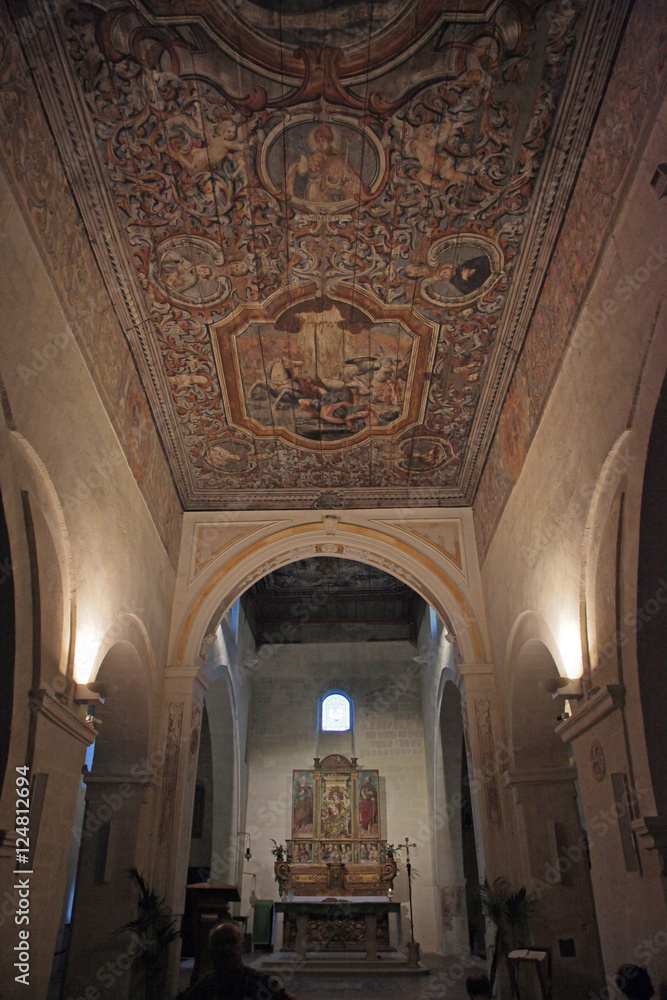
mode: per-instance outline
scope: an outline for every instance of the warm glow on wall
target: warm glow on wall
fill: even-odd
[[[574,679],[581,677],[582,673],[582,656],[580,636],[578,626],[572,625],[567,625],[562,628],[559,634],[558,641],[558,646],[561,653],[567,677]]]
[[[77,631],[75,650],[74,679],[77,683],[86,684],[91,678],[99,646],[99,640],[91,630],[83,628]]]

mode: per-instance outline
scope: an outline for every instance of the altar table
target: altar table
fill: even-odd
[[[365,951],[365,958],[369,961],[376,961],[378,950],[390,951],[389,926],[389,913],[400,914],[400,903],[379,896],[325,897],[310,897],[300,896],[290,900],[283,900],[274,904],[276,912],[284,914],[282,951],[293,951],[304,959],[307,951]]]

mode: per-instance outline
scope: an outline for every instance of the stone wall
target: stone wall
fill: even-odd
[[[665,207],[649,183],[664,154],[666,116],[663,109],[642,152],[637,173],[601,259],[540,424],[488,548],[482,571],[487,617],[508,740],[524,726],[517,705],[530,712],[529,672],[517,677],[517,661],[530,640],[545,644],[560,672],[577,678],[583,671],[583,698],[570,701],[571,718],[558,729],[563,740],[572,745],[588,831],[593,889],[605,971],[610,976],[621,962],[648,963],[655,986],[667,972],[664,948],[654,944],[667,925],[658,849],[648,830],[659,822],[647,759],[637,668],[637,570],[640,502],[648,436],[667,361],[664,297],[667,256],[664,243]],[[555,844],[532,875],[547,886],[539,905],[548,908],[555,896],[547,890],[554,865],[569,865],[560,855],[567,847],[575,857],[582,844]],[[611,779],[625,780],[630,793],[620,800]],[[507,870],[516,869],[517,857],[508,851]],[[525,831],[528,839],[540,836],[538,824]]]
[[[161,667],[165,660],[175,574],[162,540],[99,395],[42,260],[5,179],[0,174],[0,232],[2,239],[0,358],[4,416],[0,437],[0,483],[9,527],[17,618],[17,645],[12,728],[7,776],[0,805],[0,829],[14,829],[14,767],[26,764],[46,782],[43,821],[34,834],[36,849],[30,886],[35,928],[31,940],[31,995],[44,996],[51,969],[67,876],[67,857],[85,748],[95,737],[95,730],[84,722],[87,709],[73,702],[73,682],[93,678],[106,652],[118,643],[128,643],[137,659],[137,684],[147,692],[147,724],[155,750]],[[7,997],[26,994],[11,974],[15,933],[0,934],[0,988]],[[3,888],[11,886],[15,859],[11,839],[0,845]],[[118,748],[118,772],[141,764],[130,744]],[[140,846],[141,856],[151,864],[148,838]],[[39,694],[30,709],[29,691]],[[113,712],[113,698],[105,706]]]
[[[415,670],[416,646],[405,642],[289,645],[278,648],[254,678],[247,753],[249,782],[246,829],[253,830],[253,866],[257,871],[257,897],[277,899],[270,854],[271,838],[283,843],[291,834],[291,798],[292,770],[311,767],[317,751],[317,701],[330,687],[346,690],[354,701],[355,720],[354,743],[360,766],[379,769],[381,780],[381,813],[383,838],[398,844],[406,835],[415,841],[417,829],[428,829],[429,805],[427,790],[419,669]],[[420,841],[411,856],[419,875],[414,881],[415,935],[425,950],[436,950],[433,914],[433,880],[430,842]],[[408,891],[406,875],[402,872],[395,882],[396,898],[403,902],[404,941],[409,930],[407,907]],[[346,736],[341,733],[342,752],[350,752]],[[336,752],[333,735],[325,752]]]

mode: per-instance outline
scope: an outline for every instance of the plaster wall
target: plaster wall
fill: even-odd
[[[552,651],[560,672],[578,676],[588,664],[585,642],[595,643],[591,621],[596,610],[602,646],[608,639],[615,611],[620,621],[636,608],[638,514],[648,434],[667,359],[664,301],[667,267],[664,242],[665,208],[649,185],[657,164],[664,158],[666,117],[664,107],[642,154],[633,181],[600,262],[539,427],[500,520],[481,571],[487,618],[499,685],[504,691],[504,714],[507,737],[516,657],[512,629],[527,610],[539,617],[555,641]],[[624,705],[609,715],[599,733],[593,727],[573,743],[587,824],[614,805],[609,773],[623,771],[642,793],[641,813],[651,815],[655,809],[647,763],[637,676],[635,630],[624,626],[615,645],[622,646],[623,672],[617,654],[592,660],[591,686],[622,682],[625,687]],[[591,838],[592,875],[603,956],[608,975],[622,962],[640,961],[641,942],[665,931],[665,903],[656,851],[644,851],[644,873],[626,871],[617,823],[612,820],[604,837]],[[587,588],[587,567],[596,502],[611,490],[612,496],[600,526],[600,557],[592,585]],[[599,739],[608,762],[603,780],[595,781],[591,769],[590,744],[593,736]],[[650,970],[656,984],[667,971],[664,949],[652,955]],[[614,491],[625,494],[623,510],[613,500]],[[608,457],[620,438],[622,442],[610,461]],[[618,595],[618,608],[609,607]]]
[[[415,837],[416,829],[428,830],[429,810],[421,703],[421,682],[414,660],[417,649],[408,642],[379,642],[370,644],[352,643],[288,645],[278,648],[254,678],[247,754],[249,778],[246,830],[252,830],[253,867],[257,872],[257,897],[277,898],[270,853],[272,838],[281,843],[291,835],[291,800],[292,770],[311,766],[316,753],[318,700],[331,686],[347,691],[355,702],[355,750],[360,766],[380,769],[382,836],[391,842],[400,843],[407,836],[419,842],[410,855],[419,875],[413,882],[415,937],[426,951],[437,950],[433,904],[433,875],[430,841]],[[396,898],[402,902],[403,940],[409,932],[407,878],[403,871],[395,882]],[[349,752],[346,735],[341,733],[342,752]],[[326,753],[337,752],[335,747],[327,746]]]
[[[156,707],[160,692],[160,671],[165,659],[174,582],[174,570],[53,289],[47,273],[4,177],[0,175],[0,232],[2,236],[0,374],[6,392],[0,478],[12,545],[12,569],[17,595],[17,647],[13,721],[7,776],[30,755],[33,773],[49,775],[31,886],[33,905],[30,989],[36,997],[45,995],[55,948],[66,878],[66,861],[86,744],[95,738],[95,730],[84,725],[85,709],[68,701],[71,690],[63,675],[68,671],[80,682],[93,677],[108,648],[129,636],[140,644],[141,668],[149,688],[148,715],[155,740]],[[37,663],[31,622],[37,605],[31,593],[31,568],[21,509],[21,490],[27,491],[35,528],[35,554],[39,575],[40,626],[44,640]],[[0,989],[7,998],[25,994],[25,986],[15,983],[12,968],[15,933],[0,934]],[[0,806],[0,828],[13,830],[13,782],[6,781]],[[31,738],[28,691],[41,685],[47,692]],[[2,891],[12,885],[13,851],[9,842],[0,849]],[[146,426],[138,434],[155,432]]]
[[[3,312],[0,333],[0,370],[16,427],[42,461],[62,507],[71,546],[76,595],[77,639],[75,675],[84,681],[102,661],[101,643],[109,628],[121,614],[137,615],[145,627],[157,662],[164,663],[175,575],[150,515],[57,300],[46,271],[4,178],[0,175],[0,224],[3,264],[0,287]],[[150,427],[138,429],[138,434],[154,433]]]

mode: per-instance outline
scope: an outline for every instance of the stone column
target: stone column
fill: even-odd
[[[554,996],[579,995],[585,984],[603,979],[603,973],[588,860],[587,843],[580,821],[576,788],[577,772],[574,766],[563,767],[540,767],[506,771],[503,776],[504,783],[511,794],[515,813],[517,834],[514,845],[519,854],[521,872],[518,880],[534,900],[527,916],[526,937],[530,943],[552,948]]]
[[[93,983],[112,987],[118,1000],[131,995],[139,948],[127,934],[118,935],[119,929],[137,917],[137,887],[128,876],[127,869],[134,866],[145,879],[149,877],[136,856],[141,841],[139,837],[149,789],[154,780],[144,774],[95,771],[83,776],[86,786],[86,807],[81,838],[66,981],[66,994],[74,996],[85,995],[86,988]]]
[[[466,746],[469,757],[469,775],[475,825],[479,875],[486,872],[490,880],[508,873],[506,858],[507,844],[503,818],[499,779],[509,760],[508,744],[503,740],[499,717],[493,664],[462,664],[460,670],[465,682],[462,708]]]
[[[631,727],[636,731],[641,715],[636,693],[618,684],[606,684],[594,688],[575,704],[572,716],[557,727],[556,731],[564,742],[570,745],[578,768],[582,805],[586,820],[591,867],[590,871],[605,970],[609,979],[635,946],[641,945],[645,957],[640,964],[650,963],[649,972],[655,984],[667,975],[664,935],[667,922],[665,859],[667,855],[667,831],[664,823],[656,814],[656,798],[641,740],[633,747],[629,738]],[[616,903],[621,898],[626,912],[632,915],[628,924],[619,926]],[[631,940],[626,927],[633,927]]]
[[[56,695],[42,689],[32,693],[29,702],[34,736],[32,759],[27,776],[30,780],[29,849],[29,865],[17,864],[17,839],[14,830],[0,830],[0,988],[3,997],[13,1000],[27,996],[46,997],[55,950],[67,879],[67,863],[70,839],[86,750],[96,737],[95,728],[84,722],[83,711],[69,706]],[[15,981],[21,970],[13,968],[17,958],[14,948],[19,944],[19,929],[26,927],[30,930],[30,970],[28,984]],[[14,920],[19,899],[16,887],[19,879],[29,882],[29,925],[17,925]],[[12,762],[5,779],[14,806],[17,774],[13,767],[25,765],[25,759]],[[30,872],[23,876],[13,875],[18,867]],[[9,822],[14,820],[13,809]]]
[[[179,929],[184,911],[190,845],[193,803],[204,695],[209,686],[208,678],[197,666],[166,667],[161,720],[162,745],[165,750],[155,840],[154,884],[157,892],[165,897]],[[172,952],[168,987],[173,993],[176,984],[181,945],[176,941]]]

